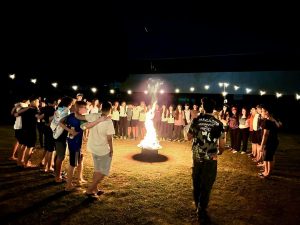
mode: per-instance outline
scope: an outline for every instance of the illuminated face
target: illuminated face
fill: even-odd
[[[32,103],[33,103],[32,107],[33,106],[37,108],[39,105],[39,99],[34,100]]]
[[[236,114],[237,110],[236,108],[232,108],[232,113],[235,114]]]
[[[189,108],[189,106],[185,105],[185,110],[188,110]]]
[[[256,113],[256,109],[255,108],[251,108],[251,115],[255,115]]]
[[[246,115],[246,109],[243,108],[242,110],[242,114],[245,115]]]
[[[80,95],[76,97],[77,101],[82,101],[83,97],[84,96],[80,96]]]
[[[261,114],[262,113],[262,109],[257,107],[256,109],[257,113]]]
[[[226,111],[227,109],[227,107],[225,106],[223,106],[223,110]]]
[[[86,113],[87,113],[87,107],[85,106],[79,106],[77,110],[78,113],[82,115]]]
[[[193,109],[196,110],[197,110],[197,105],[193,105]]]
[[[262,118],[268,118],[269,116],[269,115],[268,111],[263,108],[261,110],[261,114]]]

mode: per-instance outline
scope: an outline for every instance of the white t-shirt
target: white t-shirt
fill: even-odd
[[[87,145],[87,151],[99,156],[102,156],[107,154],[110,152],[110,148],[107,140],[107,136],[109,135],[113,135],[116,133],[115,132],[112,120],[107,120],[97,124],[97,125],[89,129],[89,135]],[[85,117],[88,122],[92,122],[99,118],[99,114],[90,114],[85,116]]]
[[[15,130],[22,129],[22,118],[21,116],[17,116],[15,120],[14,127]],[[20,108],[19,106],[16,110],[16,112],[18,112],[23,108],[29,107],[28,106],[28,104],[24,103],[20,103]]]
[[[126,114],[127,108],[127,106],[123,107],[124,106],[120,106],[120,117],[127,117],[127,112]]]
[[[112,113],[112,120],[119,121],[120,116],[120,112],[117,110],[113,110]]]
[[[17,116],[15,119],[14,128],[16,130],[22,129],[22,117],[21,116]],[[21,108],[22,107],[18,107],[16,110],[17,113]]]
[[[185,120],[186,118],[187,124],[190,124],[191,120],[191,113],[189,109],[188,110],[184,110]]]
[[[96,107],[91,107],[90,112],[91,113],[99,113],[99,109],[96,105]]]

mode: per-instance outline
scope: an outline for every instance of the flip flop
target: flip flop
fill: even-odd
[[[104,191],[100,190],[98,190],[96,194],[98,196],[102,196],[100,195],[104,194]]]

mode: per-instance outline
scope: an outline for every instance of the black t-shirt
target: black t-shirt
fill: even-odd
[[[269,134],[267,140],[266,145],[267,149],[269,147],[277,146],[279,142],[278,139],[278,129],[275,123],[275,122],[272,121],[268,119],[266,119],[262,125],[262,129],[264,130],[265,129],[269,131]]]
[[[27,130],[34,131],[35,133],[37,121],[36,115],[38,114],[38,112],[37,108],[34,108],[30,107],[29,109],[24,112],[20,114],[22,118],[22,129]]]
[[[55,111],[55,108],[52,106],[45,106],[47,107],[43,107],[40,112],[40,114],[44,114],[44,116],[43,120],[44,120],[47,126],[49,123],[49,118],[53,116]]]
[[[217,119],[212,115],[205,114],[201,114],[193,120],[189,130],[189,133],[193,135],[193,144],[192,148],[193,154],[193,159],[197,161],[210,160],[217,155],[217,141],[221,136],[223,132],[223,126],[222,122]]]

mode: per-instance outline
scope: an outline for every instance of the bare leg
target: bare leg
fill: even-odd
[[[93,176],[93,180],[91,185],[89,186],[87,190],[87,194],[96,193],[98,190],[97,185],[98,187],[98,185],[102,180],[104,177],[104,175],[99,172],[94,172]]]
[[[132,131],[131,127],[128,127],[128,138],[132,137],[131,136],[131,131]]]
[[[47,152],[45,158],[45,162],[44,167],[45,165],[45,172],[49,172],[52,171],[51,165],[52,161],[52,152]]]
[[[72,181],[75,167],[74,167],[70,165],[69,166],[68,171],[67,182],[66,186],[66,190],[68,190],[72,189],[73,185],[72,186]]]
[[[28,148],[28,151],[25,152],[28,154],[25,154],[24,166],[26,167],[30,166],[28,164],[30,158],[31,158],[33,147]]]
[[[24,164],[24,157],[27,147],[25,145],[21,145],[21,147],[19,149],[18,156],[18,160],[17,165],[19,166],[23,166]]]
[[[84,157],[85,156],[81,155],[81,159],[79,164],[77,168],[78,168],[78,179],[79,183],[85,183],[86,181],[85,179],[84,181],[83,174],[83,165]]]
[[[43,153],[42,158],[39,164],[37,165],[41,165],[39,166],[44,167],[46,164],[45,163],[47,151],[45,150],[43,150]]]
[[[15,156],[18,148],[19,147],[19,143],[20,142],[16,141],[13,147],[12,152],[12,157],[11,155],[10,160],[17,160],[17,157]]]
[[[252,154],[254,158],[257,156],[257,144],[252,144]]]
[[[56,175],[55,180],[57,182],[61,182],[62,180],[61,175],[62,169],[62,165],[63,159],[61,159],[58,157],[57,156],[56,162],[56,166],[55,171]]]

